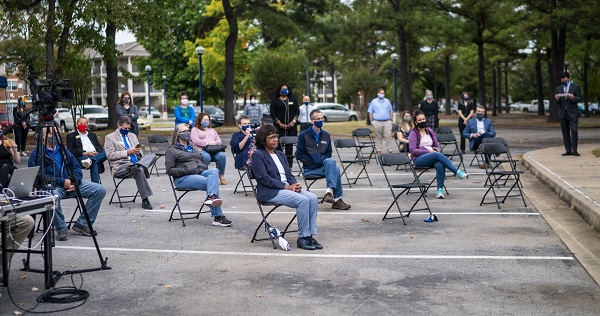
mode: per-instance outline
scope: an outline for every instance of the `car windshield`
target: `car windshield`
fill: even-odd
[[[105,114],[109,112],[105,109],[103,108],[99,108],[95,107],[93,108],[86,108],[85,107],[84,112],[87,116],[87,114]]]

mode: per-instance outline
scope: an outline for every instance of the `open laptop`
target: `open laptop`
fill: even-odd
[[[10,182],[8,188],[13,191],[16,198],[24,198],[28,197],[31,193],[37,176],[40,168],[39,166],[34,167],[15,169]]]

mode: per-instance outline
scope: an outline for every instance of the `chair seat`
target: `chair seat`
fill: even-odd
[[[368,163],[369,161],[368,159],[358,158],[359,159],[351,160],[341,160],[342,163]]]
[[[263,206],[281,206],[282,204],[271,202],[261,202],[259,203]]]
[[[429,186],[425,183],[407,183],[405,184],[394,184],[389,186],[389,187],[394,188],[414,188],[425,187]]]
[[[502,176],[511,175],[519,175],[525,173],[522,171],[495,171],[487,173],[490,175],[498,175]]]
[[[327,177],[320,175],[306,175],[303,177],[307,180],[317,180],[322,179]]]

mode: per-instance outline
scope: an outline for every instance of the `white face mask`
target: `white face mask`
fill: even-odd
[[[256,104],[256,100],[250,100],[250,102],[253,106],[254,105]]]
[[[379,93],[378,96],[379,99],[383,99],[385,96],[385,94],[381,93]]]
[[[184,99],[182,100],[181,101],[181,105],[188,105],[189,101],[190,100]]]

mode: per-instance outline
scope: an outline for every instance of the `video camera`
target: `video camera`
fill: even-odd
[[[70,79],[56,80],[47,80],[47,84],[42,84],[39,77],[31,75],[28,78],[33,97],[32,101],[33,109],[38,112],[44,117],[50,117],[54,115],[58,102],[74,102],[74,90],[70,86]]]

